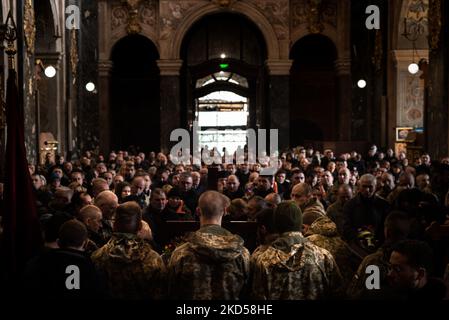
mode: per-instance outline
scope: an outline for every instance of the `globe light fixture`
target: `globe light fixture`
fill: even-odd
[[[45,68],[44,73],[47,78],[53,78],[56,74],[56,69],[52,66],[50,65]]]
[[[87,91],[92,92],[95,90],[95,84],[92,82],[88,82],[85,87]]]
[[[362,89],[366,87],[367,84],[365,80],[362,79],[358,81],[357,86]]]

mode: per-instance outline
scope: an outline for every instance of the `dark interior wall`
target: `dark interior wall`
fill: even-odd
[[[76,128],[77,138],[77,146],[82,150],[92,150],[99,147],[101,143],[100,138],[99,122],[100,117],[99,102],[97,91],[89,92],[85,89],[85,85],[91,81],[98,87],[98,58],[97,54],[99,33],[98,28],[98,3],[94,1],[74,0],[70,0],[66,5],[74,4],[80,7],[81,19],[81,29],[77,32],[78,55],[79,60],[75,84],[77,96],[75,97],[76,103],[77,124]],[[66,27],[66,39],[70,39],[71,32]],[[70,40],[69,40],[66,47],[67,53],[70,52]],[[68,76],[67,83],[73,83],[73,79]],[[70,55],[66,54],[66,58],[70,59]]]
[[[112,148],[127,149],[132,146],[145,152],[152,150],[156,151],[160,150],[160,97],[159,70],[155,61],[159,58],[158,50],[153,43],[145,37],[140,35],[129,35],[118,42],[112,50],[111,59],[113,63],[111,82],[111,125]]]
[[[337,57],[336,49],[332,41],[326,37],[321,35],[310,35],[301,39],[295,43],[291,50],[290,59],[294,60],[291,70],[290,81],[290,145],[298,145],[310,140],[319,141],[331,141],[337,139],[337,97],[336,76],[334,64]]]
[[[36,1],[35,6],[36,31],[35,50],[37,55],[53,52],[56,50],[55,43],[55,32],[53,20],[53,17],[49,0],[43,0],[41,1]],[[37,81],[37,87],[39,94],[39,100],[40,112],[39,116],[40,124],[40,132],[52,132],[57,140],[57,115],[52,108],[53,106],[49,104],[54,102],[49,97],[49,90],[56,90],[48,82],[54,82],[54,79],[47,79],[42,72],[40,75],[39,81]]]
[[[51,9],[50,0],[41,0],[39,1],[35,1],[35,11],[36,29],[36,33],[35,48],[36,52],[52,52],[56,49],[55,46],[55,29],[53,21],[53,15]]]
[[[353,108],[352,115],[352,140],[363,140],[383,146],[381,141],[385,141],[387,133],[385,129],[388,113],[388,106],[382,106],[382,99],[386,97],[387,73],[387,55],[389,52],[388,43],[390,30],[388,22],[389,16],[388,5],[387,0],[359,0],[357,1],[351,1],[351,22],[352,68],[351,70],[354,82],[352,94],[352,104]],[[365,26],[365,22],[368,16],[365,11],[369,5],[375,5],[379,7],[380,11],[380,29],[376,45],[376,29],[368,30]],[[357,88],[357,81],[364,78],[368,85],[363,89]],[[379,55],[377,59],[381,61],[377,67],[374,63],[376,59],[375,55],[376,50]]]

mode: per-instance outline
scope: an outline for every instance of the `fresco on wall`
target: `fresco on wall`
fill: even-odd
[[[405,71],[400,73],[399,84],[399,94],[398,117],[398,126],[411,127],[422,127],[423,125],[424,94],[424,81],[419,75],[412,75]]]

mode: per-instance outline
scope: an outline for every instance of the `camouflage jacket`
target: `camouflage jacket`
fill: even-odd
[[[252,296],[254,299],[277,300],[301,300],[305,299],[309,300],[330,298],[336,295],[341,284],[341,276],[337,264],[332,256],[328,251],[313,244],[309,241],[299,232],[288,232],[283,234],[270,245],[265,245],[256,249],[251,258],[251,286]]]
[[[301,210],[303,213],[303,215],[309,212],[317,212],[322,215],[324,216],[325,214],[325,210],[323,205],[319,200],[315,198],[311,198],[308,202],[301,206]]]
[[[234,300],[239,299],[243,288],[249,277],[249,252],[243,245],[243,239],[236,235],[217,225],[206,225],[187,237],[187,242],[176,248],[171,257],[168,265],[169,287],[169,297],[176,299],[199,300]]]
[[[135,234],[121,233],[114,233],[108,243],[93,253],[91,258],[97,268],[104,277],[107,284],[108,292],[112,298],[124,299],[155,299],[162,298],[164,294],[165,280],[165,267],[161,258],[151,247],[146,241],[138,238]]]
[[[349,284],[357,268],[361,261],[360,257],[354,254],[347,244],[342,240],[338,234],[336,224],[327,217],[323,217],[316,220],[309,228],[306,235],[308,240],[314,244],[329,251],[333,256],[339,268],[343,279],[343,283],[345,287]]]

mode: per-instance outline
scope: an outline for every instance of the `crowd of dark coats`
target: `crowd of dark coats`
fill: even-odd
[[[414,267],[425,268],[428,278],[432,280],[423,293],[436,299],[442,299],[447,295],[443,288],[448,279],[449,255],[449,234],[444,227],[449,226],[449,158],[431,160],[431,155],[424,153],[418,159],[408,159],[404,152],[395,155],[392,149],[381,151],[374,146],[365,154],[354,152],[335,155],[331,149],[322,153],[312,148],[294,148],[278,155],[279,169],[273,174],[263,174],[264,164],[233,163],[218,165],[192,165],[189,159],[175,165],[169,155],[164,154],[117,151],[105,156],[87,150],[79,159],[66,160],[63,156],[47,157],[45,163],[38,167],[29,167],[45,244],[40,255],[58,251],[50,260],[43,262],[36,257],[26,267],[23,286],[39,286],[37,278],[41,278],[40,285],[59,280],[58,276],[42,277],[43,267],[55,270],[51,265],[76,263],[89,265],[91,253],[108,244],[114,232],[114,210],[123,203],[134,201],[140,206],[143,225],[136,234],[166,261],[180,239],[169,239],[165,231],[167,221],[199,221],[197,210],[199,196],[208,190],[215,190],[226,196],[229,202],[223,221],[257,221],[265,231],[269,229],[266,210],[274,212],[281,202],[292,201],[302,210],[302,233],[306,238],[317,234],[327,237],[324,231],[320,232],[318,220],[332,223],[336,231],[331,240],[339,239],[353,255],[352,264],[340,265],[339,256],[334,256],[345,282],[345,298],[361,299],[373,296],[363,284],[367,276],[363,268],[374,256],[385,264],[380,281],[387,286],[391,270],[390,256],[397,244],[407,240],[413,240],[429,249],[428,253],[418,250],[415,257],[411,251],[408,261],[416,261]],[[76,232],[67,227],[65,232],[61,226],[75,218],[86,226],[87,234],[81,247],[76,245]],[[99,275],[95,281],[95,297],[113,297]],[[259,245],[269,245],[270,237],[261,233],[254,236]],[[388,293],[382,293],[380,299],[388,297]],[[65,271],[60,279],[67,279]],[[327,249],[332,253],[332,245]]]

